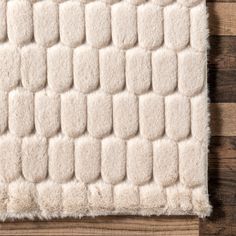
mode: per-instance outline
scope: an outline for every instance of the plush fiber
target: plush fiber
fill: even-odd
[[[208,198],[207,178],[208,126],[207,71],[207,22],[206,3],[202,0],[70,0],[66,1],[58,0],[0,0],[0,219],[32,217],[47,218],[71,216],[75,217],[116,214],[161,215],[197,215],[202,218],[210,214],[211,208]]]

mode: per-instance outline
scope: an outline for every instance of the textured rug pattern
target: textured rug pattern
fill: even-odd
[[[203,217],[210,213],[207,190],[208,112],[206,67],[207,59],[207,17],[205,1],[197,0],[134,0],[74,1],[0,0],[0,215],[1,219],[26,217],[31,218],[36,216],[46,218],[70,216],[80,217],[86,215],[127,214],[155,215],[168,214],[193,214]]]

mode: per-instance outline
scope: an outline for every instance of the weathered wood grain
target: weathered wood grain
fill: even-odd
[[[236,137],[212,137],[210,142],[209,159],[209,192],[210,200],[213,206],[213,211],[211,217],[200,221],[200,235],[208,236],[213,235],[236,235],[236,177]]]
[[[141,236],[146,235],[162,235],[185,236],[183,235],[191,236],[195,236],[199,235],[199,220],[195,217],[153,217],[149,218],[145,217],[123,216],[106,216],[108,217],[85,218],[78,220],[59,220],[47,222],[37,221],[32,222],[28,221],[29,222],[3,223],[0,224],[0,235],[41,235],[39,236],[48,235],[53,235],[57,236],[66,235],[113,235],[111,236],[119,235],[126,236],[130,235],[134,236],[139,235]]]
[[[215,103],[217,102],[226,103],[230,103],[236,102],[236,43],[236,37],[228,36],[210,36],[210,47],[208,59],[208,67],[209,69],[208,74],[208,78],[209,94],[211,102]]]
[[[210,48],[208,55],[208,67],[211,71],[211,69],[216,70],[236,70],[236,37],[232,36],[210,36],[209,40]]]
[[[236,13],[235,15],[236,9],[236,4],[232,2],[210,2],[206,5],[208,5],[209,18],[209,22],[210,34],[213,35],[228,35],[235,36],[236,34]]]
[[[213,103],[235,103],[236,101],[236,70],[225,70],[209,69],[208,74],[208,84],[210,101]]]
[[[227,206],[216,207],[218,206],[215,207],[211,217],[201,220],[200,227],[200,236],[235,236],[236,234],[236,218],[235,214],[236,210],[236,206],[225,205]]]
[[[218,207],[224,205],[232,205],[236,206],[236,177],[235,179],[236,173],[236,137],[211,137],[210,143],[209,156],[208,158],[209,162],[209,187],[210,199],[214,206],[214,207]]]
[[[236,103],[213,103],[211,105],[210,103],[210,108],[211,120],[210,118],[211,134],[213,136],[236,136]]]

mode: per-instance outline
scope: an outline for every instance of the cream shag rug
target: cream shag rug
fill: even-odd
[[[55,217],[116,214],[165,215],[193,214],[202,217],[209,215],[211,209],[208,199],[207,186],[208,112],[206,67],[207,63],[207,17],[205,0],[136,0],[72,1],[0,0],[0,183],[0,216],[2,220],[9,218],[35,217],[50,218]]]

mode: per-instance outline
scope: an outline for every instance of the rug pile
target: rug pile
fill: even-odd
[[[197,215],[201,217],[209,215],[211,209],[208,199],[207,181],[208,123],[207,75],[207,17],[205,1],[199,0],[100,0],[43,1],[31,0],[0,0],[0,218],[49,218],[70,216],[75,217],[115,214],[163,215]]]

